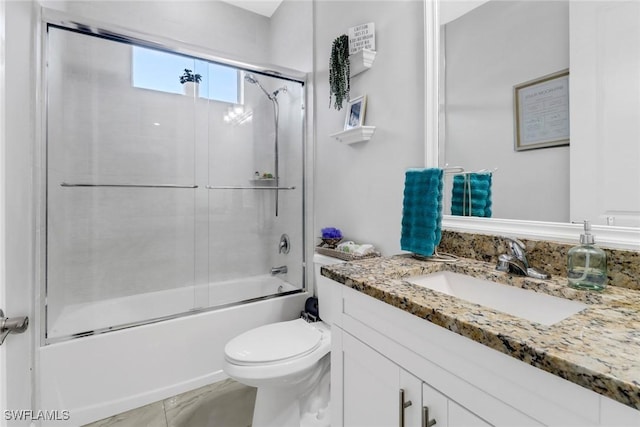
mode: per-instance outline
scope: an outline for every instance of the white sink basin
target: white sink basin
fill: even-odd
[[[437,273],[409,278],[408,282],[456,297],[463,300],[481,305],[531,321],[550,326],[584,309],[588,306],[582,303],[528,290],[522,289],[456,273],[443,271]]]

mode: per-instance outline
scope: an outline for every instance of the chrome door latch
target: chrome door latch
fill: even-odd
[[[26,331],[28,327],[29,321],[28,317],[23,317],[9,318],[5,317],[4,313],[0,308],[0,345],[2,345],[7,336],[11,333],[17,334],[22,333]]]

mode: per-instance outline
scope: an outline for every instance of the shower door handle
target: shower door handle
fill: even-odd
[[[22,333],[26,331],[28,327],[29,321],[28,317],[24,317],[10,318],[5,317],[4,313],[0,308],[0,345],[2,345],[7,336],[11,333],[17,334]]]

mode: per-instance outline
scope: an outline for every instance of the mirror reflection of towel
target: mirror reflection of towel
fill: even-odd
[[[433,255],[441,237],[443,170],[438,168],[428,169],[410,169],[406,171],[405,178],[401,239],[401,249],[425,256]]]
[[[453,181],[452,199],[451,211],[452,215],[465,216],[492,217],[492,202],[491,195],[492,173],[468,173],[454,176]]]

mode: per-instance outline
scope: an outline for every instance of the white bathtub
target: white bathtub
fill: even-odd
[[[200,313],[174,319],[71,340],[40,347],[37,353],[36,377],[40,386],[36,393],[36,408],[51,410],[69,410],[71,417],[68,422],[56,421],[51,424],[57,426],[78,426],[224,379],[226,376],[222,370],[224,346],[228,340],[247,330],[264,324],[297,318],[304,305],[308,293],[298,293]],[[210,298],[216,298],[215,305],[221,305],[225,294],[237,301],[240,296],[228,289],[247,293],[240,299],[254,298],[257,291],[270,288],[274,283],[273,278],[267,277],[245,283],[232,282],[218,283],[210,286]],[[153,310],[154,302],[148,302],[127,307],[132,310]],[[85,307],[84,315],[100,315],[95,308]],[[277,286],[284,285],[286,290],[286,282],[279,282]]]
[[[50,308],[48,335],[52,342],[63,340],[75,334],[104,330],[112,327],[119,328],[120,326],[189,312],[195,309],[204,309],[231,304],[285,292],[295,291],[297,288],[289,283],[271,275],[263,275],[247,278],[230,280],[202,286],[190,286],[87,303],[74,304],[64,307],[56,316]]]

